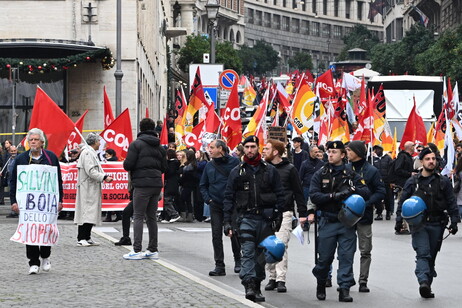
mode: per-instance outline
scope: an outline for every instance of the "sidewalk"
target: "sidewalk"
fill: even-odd
[[[193,277],[189,278],[169,268],[167,260],[162,260],[162,254],[158,262],[151,260],[123,260],[122,255],[128,251],[125,247],[118,247],[104,237],[93,234],[92,238],[102,246],[88,247],[76,247],[77,228],[71,221],[59,221],[60,240],[58,246],[53,247],[51,256],[52,268],[49,273],[41,272],[37,275],[28,275],[28,265],[24,245],[9,241],[17,226],[17,219],[7,219],[3,214],[3,206],[1,206],[0,233],[2,240],[0,255],[0,277],[2,277],[2,288],[0,288],[0,307],[7,307],[122,307],[261,307],[239,296],[234,296],[217,287],[210,286]]]

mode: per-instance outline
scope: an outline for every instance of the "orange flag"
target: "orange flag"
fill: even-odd
[[[33,128],[39,128],[46,134],[46,140],[45,147],[59,156],[66,145],[69,136],[74,129],[75,125],[72,121],[54,101],[39,87],[37,87],[31,118],[29,126],[29,130]]]

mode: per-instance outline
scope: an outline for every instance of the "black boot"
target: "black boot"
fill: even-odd
[[[420,284],[419,290],[421,297],[426,298],[434,298],[435,296],[433,292],[432,294],[431,288],[428,282],[426,281],[425,281],[421,283]]]
[[[234,272],[236,273],[240,273],[241,269],[241,261],[242,260],[239,259],[235,260]]]
[[[253,281],[251,280],[244,284],[245,288],[245,298],[247,299],[255,302],[256,293],[255,290],[255,285]]]
[[[209,272],[209,276],[224,276],[226,275],[225,268],[223,267],[215,267],[215,269]]]
[[[359,288],[359,292],[366,293],[370,292],[370,289],[368,288],[366,283],[360,283]]]
[[[117,246],[133,245],[132,244],[130,237],[123,237],[118,241],[120,242],[113,243]]]
[[[277,285],[276,286],[276,281],[272,279],[270,279],[268,283],[265,287],[266,292],[267,291],[271,291],[275,289],[276,289]]]
[[[325,286],[326,288],[331,287],[332,287],[332,279],[327,279],[326,282]]]
[[[281,281],[278,281],[277,284],[277,292],[282,293],[288,292],[287,291],[287,289],[285,285],[285,282]]]
[[[391,213],[390,212],[386,212],[386,220],[391,220]]]
[[[261,282],[257,282],[254,284],[255,288],[255,302],[263,302],[265,301],[265,297],[262,295],[260,287]]]
[[[326,298],[326,287],[325,283],[323,284],[318,283],[317,286],[316,292],[316,296],[318,300],[325,300]]]
[[[353,302],[353,298],[349,295],[349,289],[347,289],[341,288],[339,292],[339,301],[342,302]]]

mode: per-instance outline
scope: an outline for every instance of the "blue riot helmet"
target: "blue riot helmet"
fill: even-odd
[[[282,241],[282,240],[273,235],[266,237],[258,246],[264,248],[264,251],[266,263],[275,263],[281,261],[283,257],[285,250],[285,245]]]
[[[408,224],[411,230],[416,230],[420,228],[423,224],[425,220],[425,212],[427,208],[425,201],[421,198],[417,196],[412,196],[403,202],[402,207],[402,211],[401,215],[405,220]]]
[[[338,215],[339,221],[343,223],[347,227],[352,227],[361,219],[364,214],[366,204],[362,196],[357,194],[353,194],[343,201],[342,207]]]

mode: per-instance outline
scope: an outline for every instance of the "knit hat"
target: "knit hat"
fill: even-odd
[[[360,141],[351,141],[348,145],[347,147],[360,157],[360,158],[365,159],[367,155],[367,151],[364,142]]]

